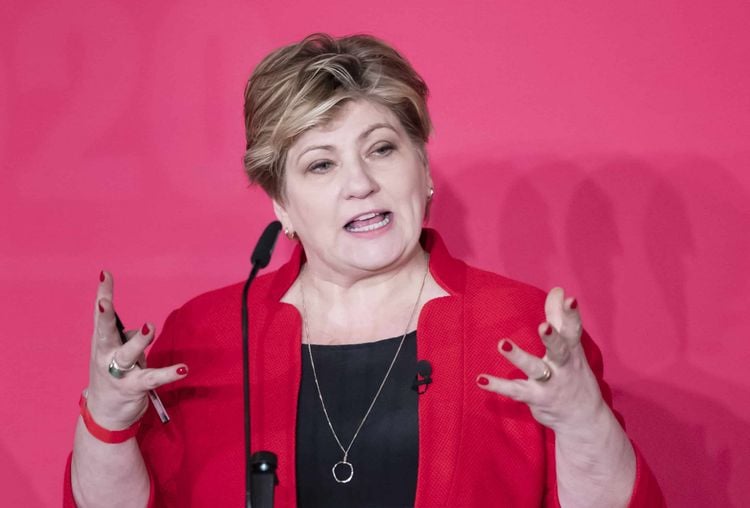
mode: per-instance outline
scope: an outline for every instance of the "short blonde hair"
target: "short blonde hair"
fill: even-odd
[[[394,113],[417,148],[424,163],[428,163],[425,149],[431,130],[431,123],[426,103],[428,92],[426,84],[405,58],[385,42],[368,35],[355,35],[339,38],[317,32],[299,42],[276,50],[264,58],[253,72],[246,86],[244,112],[247,144],[244,159],[244,167],[252,183],[260,185],[270,197],[283,201],[284,187],[284,169],[289,148],[303,132],[330,121],[346,101],[364,99],[383,105]]]

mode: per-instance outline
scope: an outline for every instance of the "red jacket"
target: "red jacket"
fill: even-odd
[[[474,382],[479,373],[486,372],[506,377],[524,377],[520,372],[497,353],[497,341],[510,336],[520,347],[540,356],[545,352],[536,330],[544,318],[544,293],[537,289],[473,267],[451,257],[437,234],[426,229],[422,244],[430,254],[430,273],[449,295],[429,301],[420,312],[417,330],[417,358],[431,361],[434,380],[427,393],[419,398],[419,463],[415,507],[526,507],[557,506],[553,432],[537,423],[525,405],[479,389]],[[138,438],[152,477],[152,506],[242,506],[244,502],[243,418],[242,413],[240,303],[242,283],[200,295],[170,315],[149,357],[149,365],[158,366],[185,361],[191,371],[185,380],[159,390],[173,421],[163,426],[152,409],[148,410]],[[249,296],[253,450],[270,450],[277,454],[279,484],[275,491],[276,507],[296,506],[295,469],[295,438],[297,402],[301,371],[301,318],[295,307],[279,301],[297,277],[302,260],[302,249],[297,249],[290,261],[275,272],[257,278]],[[637,476],[630,507],[654,507],[664,505],[656,480],[637,450]],[[611,392],[602,379],[601,353],[586,334],[582,340],[591,366],[598,379],[606,402],[611,404]],[[68,472],[66,476],[65,501],[73,506]]]

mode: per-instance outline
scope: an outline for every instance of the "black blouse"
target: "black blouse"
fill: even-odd
[[[412,388],[416,373],[416,331],[408,334],[398,358],[380,395],[349,452],[348,461],[353,465],[354,475],[349,483],[336,483],[331,470],[335,463],[343,459],[343,453],[334,439],[323,412],[314,381],[307,345],[302,346],[302,376],[298,407],[296,451],[296,467],[298,506],[302,508],[327,507],[368,507],[389,508],[414,506],[416,489],[418,450],[418,428],[417,393]],[[312,345],[312,352],[321,391],[334,429],[345,449],[365,414],[391,362],[401,340],[401,336],[363,344],[343,345]],[[339,466],[340,478],[348,476],[348,470]]]

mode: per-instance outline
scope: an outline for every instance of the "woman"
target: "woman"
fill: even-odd
[[[253,448],[272,450],[279,456],[277,506],[659,506],[662,502],[657,484],[610,409],[611,395],[602,380],[600,352],[583,331],[576,301],[557,288],[546,295],[528,286],[468,266],[451,257],[436,232],[422,229],[434,192],[425,149],[431,126],[426,106],[427,88],[411,66],[389,46],[367,35],[339,39],[316,35],[270,54],[254,71],[244,97],[248,146],[244,162],[251,180],[265,188],[288,237],[300,243],[291,260],[278,271],[258,278],[249,297],[251,328]],[[89,387],[77,429],[65,502],[89,505],[239,506],[244,496],[239,309],[240,284],[201,295],[172,313],[149,356],[149,369],[132,368],[154,336],[154,326],[146,323],[124,346],[119,343],[113,306],[112,275],[102,272],[97,298]],[[158,388],[173,421],[165,427],[147,406],[147,389]],[[413,389],[417,358],[431,362],[433,383]]]

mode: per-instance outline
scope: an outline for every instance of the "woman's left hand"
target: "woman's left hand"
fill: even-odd
[[[581,432],[603,412],[608,410],[595,377],[590,368],[581,345],[582,323],[575,298],[566,298],[562,288],[554,288],[548,294],[545,303],[546,322],[539,324],[538,334],[546,347],[546,353],[542,359],[525,351],[506,337],[498,343],[498,351],[526,375],[528,379],[507,379],[485,374],[478,376],[477,383],[482,388],[527,404],[536,420],[557,432]]]
[[[547,349],[543,359],[524,351],[507,338],[500,341],[498,347],[501,354],[527,375],[528,379],[506,379],[485,374],[478,376],[477,383],[482,388],[527,404],[534,418],[541,424],[552,429],[555,435],[555,454],[557,493],[561,506],[591,507],[606,506],[619,507],[627,506],[633,490],[636,474],[636,460],[634,450],[624,431],[603,399],[597,380],[588,363],[581,343],[582,327],[576,299],[566,298],[562,288],[554,288],[548,293],[545,304],[546,322],[539,324],[538,332]]]

